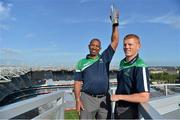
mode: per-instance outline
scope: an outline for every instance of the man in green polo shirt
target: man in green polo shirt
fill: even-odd
[[[75,82],[74,83],[74,91],[76,102],[76,110],[81,113],[80,114],[80,119],[110,119],[111,117],[111,105],[110,96],[108,92],[109,90],[109,66],[115,51],[118,45],[119,38],[118,25],[118,14],[119,13],[115,12],[115,16],[111,17],[112,23],[113,23],[112,28],[111,44],[108,47],[101,55],[99,53],[101,49],[101,43],[99,39],[95,38],[90,41],[89,48],[89,52],[90,52],[86,57],[86,58],[80,60],[77,64],[75,73],[74,78]]]
[[[118,86],[117,84],[116,94],[111,96],[111,101],[116,101],[115,110],[115,114],[114,118],[117,119],[137,119],[139,118],[138,109],[138,103],[142,102],[146,102],[149,100],[150,94],[149,76],[148,67],[140,57],[139,58],[138,51],[141,48],[140,39],[137,35],[133,34],[128,34],[124,39],[124,49],[125,57],[120,63],[120,67],[117,76]]]

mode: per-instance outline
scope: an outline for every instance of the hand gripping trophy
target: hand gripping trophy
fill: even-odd
[[[119,24],[119,13],[118,9],[114,7],[114,4],[112,4],[111,7],[111,13],[110,18],[114,26],[118,26]]]

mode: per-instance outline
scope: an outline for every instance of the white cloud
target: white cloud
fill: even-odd
[[[129,24],[140,23],[151,23],[162,24],[169,25],[175,28],[180,29],[180,15],[175,15],[171,13],[168,13],[168,14],[156,17],[148,17],[136,14],[136,16],[132,16],[127,19],[121,20],[120,21],[120,26],[125,26]]]
[[[5,24],[0,24],[0,30],[8,30],[9,28],[9,26]]]
[[[62,52],[59,51],[51,53],[51,55],[57,57],[58,56],[69,57],[73,58],[71,56],[75,55],[74,54],[78,55],[80,53],[70,52]]]
[[[1,36],[0,35],[0,44],[3,44],[1,43],[3,40]]]
[[[11,17],[10,13],[11,9],[11,7],[14,5],[0,1],[0,30],[8,30],[8,28],[9,28],[7,24],[4,23],[8,20],[12,20],[13,21],[16,19],[12,17]]]
[[[80,0],[80,3],[85,3],[93,0]]]
[[[7,48],[2,48],[1,50],[0,48],[0,53],[3,53],[5,55],[16,55],[21,53],[21,51],[15,49]]]
[[[8,4],[4,2],[0,1],[0,20],[4,20],[9,18],[10,17],[10,13],[12,5],[13,4]]]
[[[95,22],[100,23],[111,23],[110,19],[102,19],[98,18],[94,19],[96,18],[88,19],[74,19],[70,18],[72,19],[65,19],[61,21],[64,23],[70,23],[74,24],[85,23],[97,23]],[[120,23],[120,27],[123,27],[133,21],[129,20],[120,20],[119,25]]]
[[[50,46],[55,47],[57,47],[57,43],[53,41],[48,42],[50,43]]]
[[[69,18],[67,19],[62,20],[63,23],[86,23],[99,22],[108,22],[105,20],[92,18],[93,19],[78,19],[80,18],[77,19],[73,18],[75,19]]]
[[[29,33],[24,36],[27,38],[32,38],[36,36],[34,33]]]
[[[107,2],[107,0],[80,0],[80,3],[84,3],[93,2]]]
[[[120,21],[119,25],[120,23],[120,26],[124,26],[128,24],[129,24],[129,20],[122,20],[124,21]]]
[[[47,48],[36,48],[38,49],[34,49],[31,51],[37,53],[35,52],[39,53],[37,52],[42,53],[46,53],[50,50]]]
[[[123,21],[121,18],[119,25],[120,23],[120,27],[122,27],[122,28],[129,24],[140,23],[149,23],[164,24],[169,25],[175,28],[180,29],[180,15],[178,16],[179,15],[168,14],[156,17],[150,17],[140,16],[136,14],[136,16],[131,16],[127,19],[123,19]],[[94,19],[74,19],[70,18],[72,19],[65,19],[61,22],[67,23],[71,23],[75,24],[82,23],[91,23],[95,22],[104,23],[108,23],[112,22],[108,19],[92,18]]]
[[[148,20],[148,22],[155,23],[165,24],[170,25],[176,28],[180,29],[180,16],[176,15],[167,14],[162,16],[161,16],[153,18],[154,19]]]

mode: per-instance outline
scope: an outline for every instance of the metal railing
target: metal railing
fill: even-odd
[[[151,85],[151,89],[152,88],[158,91],[163,93],[163,95],[168,96],[166,95],[171,95],[176,93],[180,93],[180,84],[157,84],[155,85]]]
[[[52,109],[47,110],[43,110],[46,112],[43,112],[37,116],[31,119],[56,119],[58,118],[63,119],[64,117],[64,108],[65,104],[64,99],[64,94],[60,90],[62,86],[55,86],[51,85],[53,86],[44,86],[41,88],[36,88],[39,89],[42,91],[48,92],[49,90],[47,89],[54,89],[53,92],[50,90],[52,93],[37,96],[37,97],[26,100],[8,105],[4,106],[5,107],[0,107],[0,118],[3,119],[8,119],[13,118],[23,113],[27,112],[36,108],[41,108],[41,104],[42,105],[48,104],[53,102],[53,107],[50,108]],[[163,114],[161,113],[160,112],[161,107],[156,105],[155,103],[163,103],[162,100],[167,102],[163,102],[169,104],[169,100],[171,101],[176,100],[175,102],[180,99],[178,96],[178,98],[173,95],[175,97],[168,100],[167,97],[169,96],[167,96],[152,98],[151,99],[148,103],[140,103],[139,108],[140,115],[145,119],[163,119]],[[159,88],[157,89],[161,91],[167,95],[172,94],[172,92],[177,91],[173,88],[176,88],[176,86],[179,90],[179,87],[177,87],[179,84],[165,84],[161,85],[153,85],[150,87],[155,88]],[[115,92],[116,87],[111,87],[111,94],[114,94]],[[71,89],[70,91],[72,91],[72,87],[73,86],[66,86],[67,89]],[[114,110],[115,102],[112,102],[112,104],[113,110]],[[169,107],[171,107],[175,104],[176,106],[180,104],[176,103],[173,103],[173,105]],[[115,112],[113,111],[112,111],[113,114]],[[168,97],[170,98],[172,95]],[[162,101],[159,101],[161,99]]]
[[[5,119],[18,118],[17,116],[21,115],[22,114],[32,110],[37,109],[43,108],[43,106],[52,106],[47,110],[41,110],[41,112],[38,112],[38,115],[31,119],[35,120],[40,119],[64,119],[64,104],[65,106],[64,99],[64,93],[61,91],[56,91],[51,93],[43,95],[39,95],[39,96],[29,99],[18,102],[8,105],[1,107],[0,108],[0,117],[1,119]],[[25,118],[24,118],[22,119],[27,119]]]
[[[180,93],[179,93],[172,95],[164,96],[157,98],[152,98],[150,102],[149,100],[149,103],[152,107],[156,109],[156,111],[157,111],[162,115],[169,113],[176,110],[180,110]],[[180,116],[179,114],[178,116]]]
[[[139,106],[139,112],[140,116],[144,118],[145,119],[163,119],[163,116],[159,114],[160,113],[156,111],[158,110],[156,110],[148,103],[140,103]],[[111,94],[115,94],[116,87],[112,87],[110,90]],[[115,102],[112,102],[112,114],[114,114]]]
[[[140,103],[139,108],[139,114],[145,119],[165,119],[165,117],[164,115],[170,112],[180,109],[180,84],[158,84],[154,85],[150,85],[151,89],[154,89],[156,92],[161,93],[160,96],[152,96],[149,102],[145,103]],[[111,88],[111,93],[115,93],[115,88]],[[115,104],[113,101],[112,104],[113,110],[115,105]],[[177,115],[173,117],[180,118],[179,115]],[[150,93],[153,94],[153,91]],[[169,117],[165,116],[168,118],[171,118]],[[172,116],[171,120],[173,118]]]
[[[161,120],[165,118],[161,115],[160,114],[157,110],[153,108],[151,104],[147,103],[140,103],[138,107],[139,111],[139,115],[143,117],[141,118],[148,119],[161,119]]]

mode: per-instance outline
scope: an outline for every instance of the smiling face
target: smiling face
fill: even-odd
[[[101,49],[101,44],[100,40],[96,39],[95,39],[91,40],[91,41],[89,45],[90,56],[92,57],[96,57],[99,53]]]
[[[126,58],[126,60],[129,61],[133,59],[138,53],[138,49],[139,50],[141,45],[140,44],[139,37],[131,35],[127,36],[126,36],[124,40],[124,45],[123,49],[124,47],[124,51]]]

